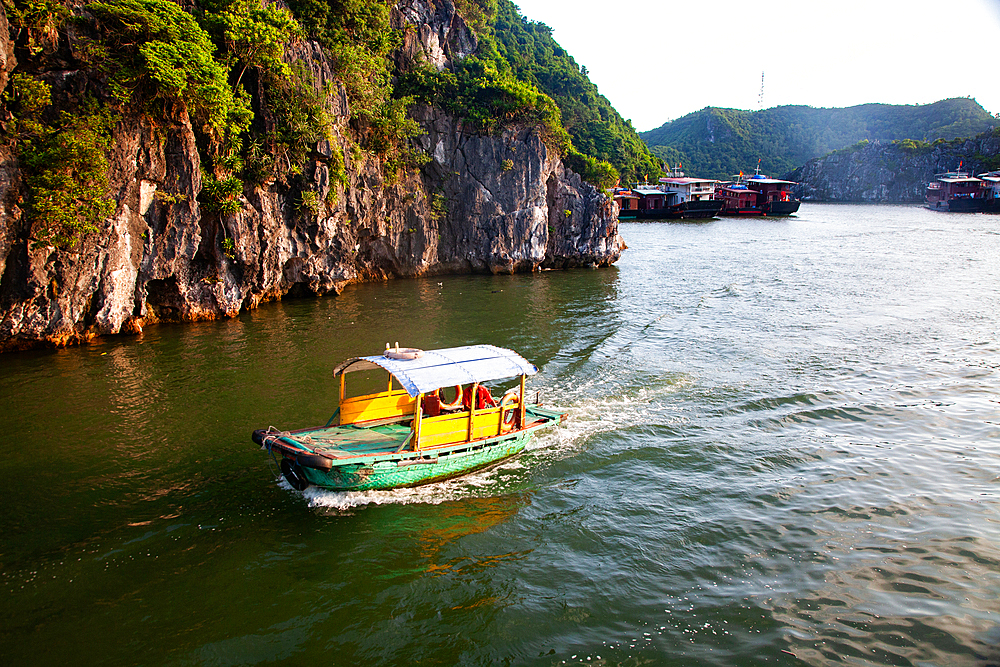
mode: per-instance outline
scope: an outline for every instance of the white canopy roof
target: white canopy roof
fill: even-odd
[[[442,387],[509,378],[523,374],[532,375],[538,372],[537,368],[514,351],[490,345],[475,345],[425,351],[420,358],[408,360],[391,359],[381,355],[352,358],[338,365],[334,371],[335,375],[380,367],[392,374],[406,390],[409,395],[415,397]]]

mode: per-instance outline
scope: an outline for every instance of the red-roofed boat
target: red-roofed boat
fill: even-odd
[[[926,207],[932,210],[950,212],[983,212],[985,203],[984,196],[985,191],[982,180],[971,176],[967,173],[960,171],[961,164],[959,170],[936,175],[936,180],[928,184],[926,191]]]

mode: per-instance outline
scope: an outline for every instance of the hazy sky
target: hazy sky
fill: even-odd
[[[764,72],[763,108],[796,103],[817,107],[842,107],[866,103],[923,104],[950,97],[973,97],[991,113],[1000,112],[1000,0],[833,0],[709,0],[514,0],[526,18],[552,26],[554,38],[585,68],[600,91],[637,130],[648,130],[708,105],[756,110]]]

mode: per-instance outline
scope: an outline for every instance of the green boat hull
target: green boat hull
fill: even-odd
[[[394,460],[376,461],[372,463],[351,463],[335,466],[329,471],[300,466],[297,471],[311,484],[333,491],[355,491],[378,490],[416,486],[440,481],[472,472],[484,468],[521,453],[530,439],[531,430],[525,430],[503,437],[469,446],[463,449],[455,449],[439,454],[429,453],[420,458],[410,458]]]

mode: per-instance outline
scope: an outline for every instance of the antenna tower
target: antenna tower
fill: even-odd
[[[761,80],[761,86],[759,95],[758,100],[758,110],[762,110],[763,106],[764,92],[764,71],[762,71]]]

